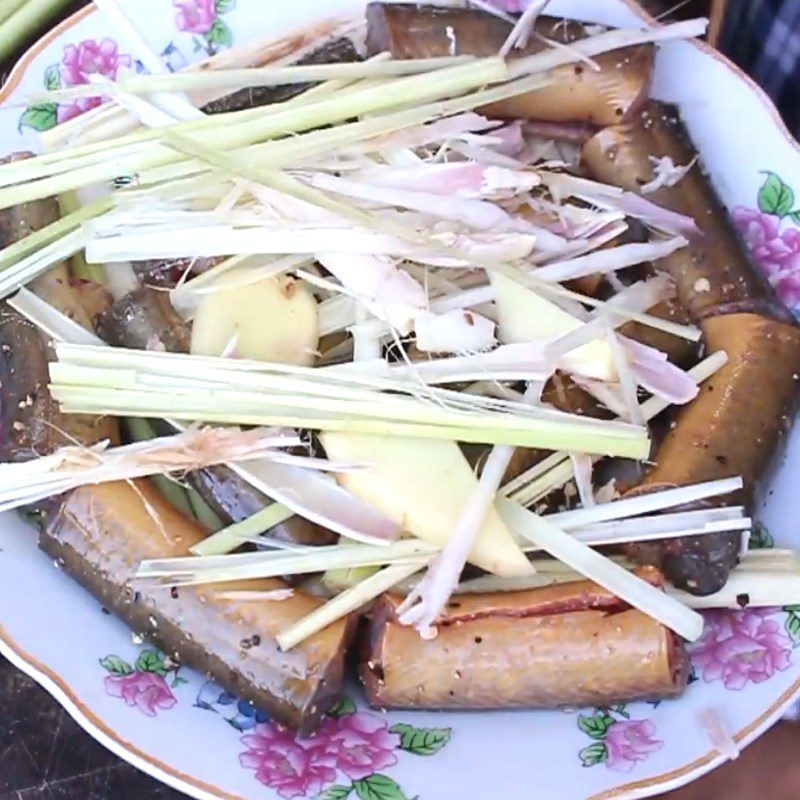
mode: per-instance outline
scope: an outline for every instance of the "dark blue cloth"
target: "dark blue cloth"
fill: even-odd
[[[800,136],[800,0],[729,0],[719,48],[725,53],[757,82],[774,101],[790,129],[796,137]]]

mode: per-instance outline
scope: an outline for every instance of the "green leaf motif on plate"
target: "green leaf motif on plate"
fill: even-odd
[[[353,787],[359,799],[360,800],[408,800],[399,785],[392,779],[385,775],[378,773],[374,773],[362,779],[353,782]]]
[[[608,714],[600,713],[591,716],[580,715],[578,718],[578,727],[586,734],[595,739],[603,739],[609,729],[615,722],[614,718]]]
[[[753,526],[749,543],[749,549],[769,549],[774,547],[774,539],[766,526],[759,522],[755,522]]]
[[[405,751],[418,755],[428,756],[434,754],[440,750],[450,741],[452,728],[418,728],[404,723],[400,723],[391,727],[388,731],[399,735],[401,739],[400,748]]]
[[[336,718],[352,714],[356,712],[356,706],[353,700],[349,697],[345,695],[341,695],[328,713],[328,716]]]
[[[321,794],[317,796],[316,800],[343,800],[352,792],[353,786],[333,785],[326,790]]]
[[[794,203],[794,193],[790,186],[784,183],[779,176],[773,173],[767,173],[767,178],[759,191],[758,198],[759,209],[763,212],[783,217],[791,213]]]
[[[136,662],[135,667],[137,671],[154,673],[164,677],[168,674],[168,670],[165,665],[162,657],[154,650],[146,650],[141,652]]]
[[[626,704],[621,704],[612,708],[611,710],[626,719],[630,719],[630,713],[626,709]]]
[[[100,663],[109,673],[117,675],[127,675],[135,672],[132,666],[121,658],[115,655],[109,655],[99,661]]]
[[[23,127],[28,127],[41,132],[52,129],[57,123],[58,105],[53,102],[43,102],[30,105],[22,114],[19,121],[19,126],[20,132]]]
[[[234,9],[236,4],[236,0],[216,0],[215,5],[215,9],[217,14],[224,14],[229,12]]]
[[[579,756],[584,767],[590,767],[605,762],[608,757],[608,753],[606,745],[602,742],[597,742],[579,751]]]
[[[793,605],[791,606],[785,606],[783,610],[787,613],[787,618],[785,624],[785,628],[794,643],[796,644],[800,643],[800,605]]]
[[[60,88],[61,84],[61,78],[59,66],[57,64],[53,64],[48,66],[44,74],[44,84],[47,90],[52,91]]]
[[[220,19],[216,18],[211,28],[205,35],[206,40],[210,43],[226,47],[231,47],[233,40],[231,29]]]

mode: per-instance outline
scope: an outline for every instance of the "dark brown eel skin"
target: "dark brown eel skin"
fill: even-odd
[[[177,588],[137,582],[133,578],[142,560],[183,556],[207,535],[205,531],[171,506],[147,481],[108,483],[75,489],[41,530],[40,546],[109,609],[176,661],[213,677],[227,690],[255,704],[280,723],[306,735],[311,734],[342,688],[346,651],[354,629],[355,617],[340,620],[286,653],[279,650],[275,635],[319,607],[325,601],[297,590],[287,599],[252,602],[227,599],[222,593],[239,589],[268,591],[287,588],[285,583],[276,579]]]
[[[2,301],[0,305],[0,460],[5,461],[21,461],[47,454],[60,447],[77,441],[88,445],[106,439],[114,443],[119,439],[116,421],[107,417],[61,414],[47,387],[49,382],[48,363],[53,354],[48,338],[37,328]],[[56,198],[46,198],[12,207],[0,212],[0,248],[4,248],[57,221],[61,216]],[[78,323],[90,328],[89,319],[70,281],[67,263],[61,262],[29,284],[30,290]],[[2,159],[2,163],[27,159],[33,155],[28,152],[19,152]]]
[[[427,640],[420,637],[416,630],[397,622],[397,608],[402,598],[385,594],[373,608],[360,662],[360,674],[371,706],[381,708],[481,709],[502,708],[551,708],[561,706],[608,706],[633,700],[675,697],[683,691],[688,679],[688,659],[681,640],[665,627],[588,580],[525,591],[455,596],[437,623],[437,637]],[[642,567],[638,575],[657,586],[663,581],[658,571]]]
[[[520,119],[538,119],[553,123],[576,122],[603,125],[615,124],[627,119],[641,107],[648,97],[653,67],[654,51],[651,44],[625,48],[595,57],[599,72],[579,64],[571,64],[557,68],[550,73],[551,83],[540,89],[490,105],[482,110],[489,118]],[[367,37],[368,56],[389,51],[394,58],[407,59],[458,55],[495,56],[512,29],[511,23],[480,10],[409,4],[370,3],[367,9],[368,32]],[[536,22],[536,34],[525,48],[509,53],[511,59],[536,54],[551,49],[545,38],[565,44],[586,37],[584,25],[558,18],[542,16]]]
[[[746,488],[738,499],[752,512],[758,482],[781,451],[781,443],[797,412],[800,365],[800,329],[748,256],[714,190],[698,164],[673,187],[663,187],[644,196],[663,207],[693,217],[703,235],[676,253],[655,263],[655,268],[668,273],[675,282],[679,304],[688,314],[689,319],[701,325],[706,352],[727,351],[729,363],[702,386],[699,397],[679,411],[673,427],[654,456],[655,464],[636,491],[691,484],[741,474]],[[641,186],[650,181],[654,170],[650,157],[670,156],[676,166],[690,163],[697,155],[675,108],[652,100],[631,122],[601,130],[583,146],[582,161],[594,178],[641,194]],[[697,595],[711,594],[723,586],[738,557],[740,534],[721,533],[702,537],[688,537],[651,544],[631,544],[627,551],[641,563],[657,564],[675,585]]]

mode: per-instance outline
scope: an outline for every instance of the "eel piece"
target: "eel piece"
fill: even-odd
[[[654,64],[654,51],[651,45],[641,45],[602,54],[594,58],[601,70],[595,71],[580,63],[558,67],[550,73],[551,83],[540,89],[490,105],[482,110],[490,117],[510,119],[538,119],[553,123],[574,122],[598,125],[612,125],[630,118],[647,99]],[[394,58],[403,59],[462,55],[495,56],[513,27],[504,20],[480,10],[399,3],[373,3],[367,6],[367,49],[370,56],[389,50]],[[588,36],[585,27],[577,22],[542,16],[536,22],[536,33],[524,49],[514,50],[508,55],[511,59],[543,52],[551,48],[544,38],[565,44]]]
[[[671,255],[654,263],[656,269],[669,273],[675,281],[679,303],[695,321],[714,314],[753,311],[786,322],[792,321],[790,313],[778,300],[768,282],[751,262],[710,182],[697,162],[690,171],[672,187],[664,186],[643,196],[656,204],[694,219],[702,235]],[[697,155],[675,108],[655,101],[651,101],[629,122],[601,130],[584,145],[582,152],[583,164],[595,179],[641,194],[641,188],[654,178],[652,158],[669,157],[676,166],[684,166],[693,162]]]
[[[742,503],[752,509],[757,484],[781,449],[779,445],[795,418],[800,397],[800,328],[753,314],[731,314],[706,318],[701,324],[708,353],[725,350],[729,362],[702,385],[698,397],[679,411],[675,424],[663,440],[652,468],[635,492],[650,491],[740,475],[744,483],[743,491],[725,500]],[[627,551],[640,563],[657,564],[676,586],[698,595],[712,594],[723,586],[738,557],[740,533],[732,532],[629,545]]]
[[[687,686],[688,662],[682,643],[671,631],[588,580],[527,591],[454,597],[438,624],[438,634],[435,639],[423,640],[413,628],[399,624],[396,617],[400,598],[385,594],[374,606],[359,668],[370,705],[382,708],[478,709],[495,708],[527,708],[590,705],[606,706],[635,699],[677,696]],[[644,569],[639,574],[658,586],[662,577],[654,570]]]
[[[70,493],[44,527],[40,537],[40,547],[91,592],[106,607],[175,660],[211,676],[232,693],[250,701],[280,723],[306,735],[312,732],[341,690],[345,665],[345,654],[356,622],[354,617],[337,621],[290,651],[282,653],[274,638],[279,632],[325,602],[295,589],[288,599],[253,602],[228,599],[223,593],[240,589],[267,591],[286,588],[286,584],[276,579],[176,588],[131,582],[142,559],[180,557],[207,535],[197,524],[173,509],[147,481],[108,483],[80,488]]]

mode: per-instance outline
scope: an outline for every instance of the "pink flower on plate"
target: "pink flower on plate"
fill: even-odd
[[[65,86],[88,84],[90,75],[95,74],[102,75],[112,80],[116,79],[120,66],[131,66],[132,60],[130,54],[119,54],[117,42],[105,37],[99,43],[91,38],[83,41],[76,45],[65,45],[60,71],[62,81]],[[73,118],[101,104],[102,97],[81,97],[70,103],[59,104],[57,112],[57,122],[61,123]]]
[[[239,756],[242,766],[256,771],[256,779],[276,790],[281,797],[288,798],[318,794],[328,785],[335,782],[339,770],[352,780],[359,780],[398,762],[394,751],[400,746],[401,739],[398,734],[390,733],[383,719],[367,713],[349,713],[336,718],[326,718],[315,735],[307,739],[298,738],[292,733],[272,722],[257,726],[254,732],[243,737],[242,742],[249,748]]]
[[[255,770],[257,780],[276,790],[280,796],[287,799],[319,794],[324,787],[334,782],[336,778],[335,761],[320,751],[320,738],[301,739],[291,732],[271,722],[256,727],[252,733],[241,738],[248,749],[239,756],[242,767]]]
[[[647,761],[649,754],[662,748],[663,742],[655,738],[656,728],[655,723],[650,719],[643,720],[617,720],[608,729],[604,738],[607,753],[606,766],[612,770],[622,772],[630,772],[637,762]]]
[[[132,62],[130,54],[119,54],[117,42],[109,38],[105,38],[98,42],[92,39],[88,39],[81,42],[76,46],[71,44],[65,46],[60,70],[63,83],[68,86],[84,84],[89,81],[89,76],[93,74],[102,75],[112,80],[116,79],[118,71],[121,66],[130,67]]]
[[[733,211],[734,222],[741,233],[753,257],[783,302],[792,309],[800,305],[800,230],[790,226],[781,232],[781,222],[779,216],[751,209],[739,207]]]
[[[145,716],[155,717],[158,710],[167,710],[176,705],[177,700],[172,693],[163,677],[155,673],[142,671],[136,671],[123,675],[109,675],[104,678],[106,692],[111,696],[124,699],[127,705],[137,707]]]
[[[354,713],[335,718],[327,718],[322,724],[316,736],[320,750],[320,757],[329,758],[345,774],[351,779],[358,780],[397,763],[397,757],[394,751],[399,747],[401,739],[398,734],[389,732],[384,719],[365,713]]]
[[[217,17],[215,0],[173,0],[173,6],[178,9],[175,20],[177,28],[181,31],[200,34],[207,34],[211,29]]]
[[[776,672],[788,669],[791,663],[792,643],[777,621],[769,616],[776,612],[772,609],[749,609],[742,611],[711,611],[704,614],[706,623],[703,635],[690,649],[693,663],[706,683],[721,680],[727,689],[740,690],[749,682],[759,683],[771,678]]]

